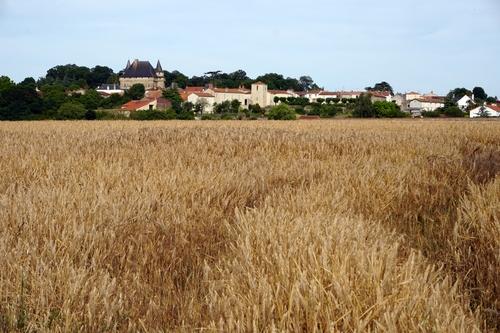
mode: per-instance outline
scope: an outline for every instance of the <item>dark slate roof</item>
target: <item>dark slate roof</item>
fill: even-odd
[[[157,76],[155,70],[149,61],[142,61],[136,60],[129,65],[124,71],[122,77],[125,78],[135,78],[142,77],[140,78],[148,77],[146,78],[152,77],[156,78]]]
[[[163,70],[159,60],[158,60],[156,68],[156,72],[163,72]]]

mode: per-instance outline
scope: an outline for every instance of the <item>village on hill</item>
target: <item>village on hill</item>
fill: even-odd
[[[388,90],[352,91],[329,91],[321,89],[313,89],[308,91],[280,90],[269,89],[266,83],[259,81],[251,84],[251,89],[241,86],[237,88],[219,88],[210,83],[204,86],[189,86],[182,88],[176,87],[174,83],[171,88],[177,88],[183,101],[202,106],[204,113],[214,113],[214,106],[226,102],[239,101],[242,107],[246,109],[251,105],[258,105],[263,108],[274,106],[298,98],[305,99],[310,103],[326,103],[357,99],[364,94],[369,94],[372,102],[393,102],[403,111],[414,117],[426,112],[433,112],[445,106],[446,96],[439,96],[432,92],[424,94],[416,92],[399,93],[395,94]],[[113,93],[123,94],[135,84],[142,84],[146,90],[145,97],[137,101],[130,101],[122,106],[123,110],[131,112],[139,110],[151,110],[162,109],[170,107],[169,102],[157,91],[165,89],[165,76],[159,60],[155,69],[149,61],[141,61],[137,59],[132,62],[128,61],[125,69],[119,80],[121,84],[105,84],[98,87],[97,91],[105,97]],[[456,102],[460,110],[464,111],[473,106],[478,106],[470,110],[470,117],[480,117],[480,106],[476,105],[473,93],[472,96],[465,95]],[[500,104],[495,103],[485,105],[488,116],[500,116]]]
[[[410,117],[458,117],[483,118],[500,116],[500,103],[496,97],[490,96],[480,86],[470,90],[464,88],[454,88],[444,97],[433,92],[421,93],[415,91],[400,93],[394,91],[390,84],[384,81],[360,91],[330,91],[320,87],[308,75],[298,79],[286,78],[279,74],[271,73],[251,79],[241,70],[228,74],[218,71],[206,73],[202,76],[189,78],[178,71],[166,72],[158,60],[155,67],[148,61],[135,59],[127,62],[125,68],[116,74],[109,67],[97,66],[91,69],[74,65],[57,66],[48,70],[46,76],[36,81],[29,77],[17,85],[7,77],[0,77],[0,120],[47,119],[135,119],[139,120],[160,119],[257,119],[261,118],[276,119],[304,119],[346,117],[381,118]]]

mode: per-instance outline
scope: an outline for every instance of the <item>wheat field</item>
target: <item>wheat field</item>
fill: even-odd
[[[500,323],[500,121],[385,120],[326,120],[286,122],[257,121],[253,122],[28,122],[0,123],[0,331],[11,332],[465,332],[498,331]]]

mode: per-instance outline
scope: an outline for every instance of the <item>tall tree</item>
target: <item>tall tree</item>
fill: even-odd
[[[7,90],[15,86],[15,84],[9,77],[5,76],[0,76],[0,93],[5,90]]]
[[[368,94],[363,94],[357,99],[353,112],[353,116],[358,117],[366,118],[375,117],[376,115],[376,110],[373,105],[371,100],[371,96]]]
[[[373,87],[369,87],[365,88],[367,91],[371,91],[390,92],[392,96],[393,95],[394,95],[393,89],[391,85],[387,82],[386,81],[382,81],[383,82],[376,83]]]
[[[299,83],[302,89],[302,91],[307,91],[312,89],[314,84],[314,80],[309,76],[301,76],[299,79]]]
[[[182,99],[177,89],[168,89],[164,91],[163,96],[165,98],[169,100],[172,104],[172,109],[177,113],[181,113],[182,111]]]
[[[488,96],[485,91],[482,87],[474,87],[472,91],[473,95],[474,93],[474,98],[479,100],[484,101],[486,100]]]
[[[135,100],[139,100],[145,97],[145,88],[143,84],[134,84],[127,92],[128,96],[132,99]]]

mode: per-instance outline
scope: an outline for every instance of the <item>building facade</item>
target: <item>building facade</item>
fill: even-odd
[[[165,89],[165,79],[163,70],[159,60],[155,69],[149,61],[140,61],[137,59],[132,62],[128,61],[126,67],[120,76],[120,88],[124,90],[128,90],[135,84],[143,84],[146,90],[152,90]]]

